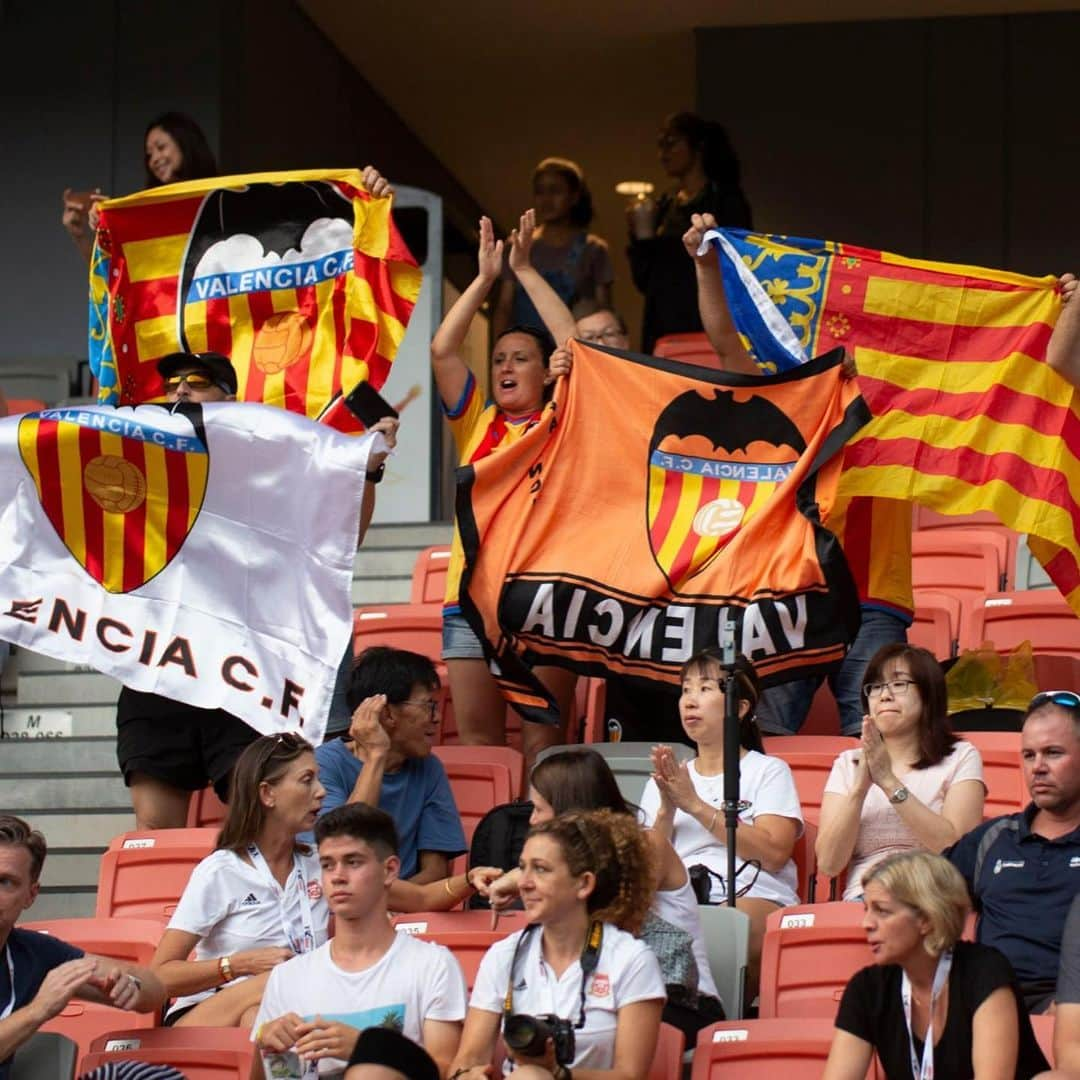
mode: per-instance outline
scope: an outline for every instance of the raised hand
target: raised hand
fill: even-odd
[[[485,216],[480,219],[480,235],[478,253],[478,276],[485,279],[490,283],[495,281],[499,276],[502,270],[503,254],[503,242],[495,239],[491,219]]]
[[[390,739],[381,722],[387,706],[387,697],[383,694],[377,694],[363,700],[353,713],[349,731],[353,743],[354,753],[358,752],[365,757],[388,751],[390,747]]]
[[[509,266],[516,273],[531,266],[530,259],[535,227],[535,209],[528,209],[520,217],[518,227],[511,232],[510,239]]]
[[[1070,273],[1065,273],[1060,276],[1058,280],[1058,285],[1060,289],[1063,304],[1068,303],[1072,298],[1080,282],[1074,274]]]
[[[692,214],[691,219],[691,225],[683,235],[682,239],[684,247],[691,258],[701,261],[709,260],[715,261],[716,257],[714,252],[710,249],[700,255],[698,253],[705,234],[708,230],[718,227],[715,218],[712,214]]]
[[[373,198],[380,198],[393,196],[394,191],[393,187],[373,166],[369,165],[363,169],[362,176],[365,188]]]

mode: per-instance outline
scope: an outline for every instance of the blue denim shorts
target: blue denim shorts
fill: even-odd
[[[484,652],[480,641],[461,613],[444,613],[442,633],[442,656],[443,660],[458,659],[484,659]]]

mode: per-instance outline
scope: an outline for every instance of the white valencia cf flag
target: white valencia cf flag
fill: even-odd
[[[382,435],[353,438],[280,409],[245,402],[202,405],[56,408],[0,420],[0,638],[62,660],[90,665],[131,687],[204,707],[226,709],[261,732],[297,731],[316,744],[322,739],[336,672],[352,631],[350,589],[367,455]]]

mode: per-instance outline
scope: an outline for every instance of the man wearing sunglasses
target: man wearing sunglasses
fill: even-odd
[[[171,404],[177,402],[204,403],[236,400],[238,382],[236,373],[230,360],[218,352],[182,353],[169,354],[158,361],[157,367],[164,383],[167,401]]]
[[[430,750],[438,733],[440,681],[430,658],[404,650],[378,646],[367,648],[355,662],[348,691],[348,704],[353,711],[351,727],[342,737],[329,739],[316,749],[320,780],[326,790],[321,812],[326,813],[343,804],[362,803],[380,807],[393,817],[399,834],[400,877],[420,884],[447,877],[451,860],[468,849],[444,766]]]
[[[1032,801],[1024,811],[983,822],[944,853],[964,876],[978,917],[977,940],[1000,950],[1011,962],[1031,1012],[1044,1012],[1054,999],[1063,929],[1069,907],[1080,889],[1080,695],[1070,690],[1041,692],[1031,701],[1025,716],[1021,740],[1022,773]]]

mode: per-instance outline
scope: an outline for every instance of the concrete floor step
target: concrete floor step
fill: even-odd
[[[77,889],[69,887],[61,887],[54,891],[42,888],[32,907],[24,913],[23,921],[91,917],[95,914],[96,886]]]
[[[129,794],[117,768],[106,771],[85,773],[81,776],[59,777],[50,773],[25,773],[16,778],[0,777],[0,807],[2,811],[17,813],[45,809],[57,809],[73,811],[96,810],[124,810],[131,806]]]
[[[363,546],[368,549],[379,548],[398,548],[411,547],[418,550],[436,544],[450,544],[453,530],[449,522],[437,522],[425,524],[397,525],[385,525],[373,524],[366,535]]]
[[[81,850],[73,851],[65,849],[55,850],[50,847],[42,873],[41,882],[43,887],[52,889],[69,888],[84,889],[96,885],[99,878],[100,862],[104,849]]]
[[[20,814],[30,825],[43,833],[51,849],[73,850],[80,849],[103,851],[112,838],[122,833],[135,830],[135,821],[128,799],[124,808],[105,811],[92,809],[73,814],[68,810],[42,809],[30,809]],[[96,870],[93,879],[97,879]]]
[[[91,738],[74,736],[70,738],[37,738],[5,740],[0,758],[0,779],[15,779],[28,773],[43,773],[83,775],[89,772],[105,772],[117,770],[115,737],[101,737]]]
[[[358,550],[354,566],[354,577],[394,576],[410,578],[420,550],[414,547],[402,548],[369,548],[365,545]]]
[[[353,607],[377,604],[404,603],[409,602],[411,591],[411,578],[381,578],[374,577],[370,578],[353,578],[351,590]]]
[[[65,707],[75,705],[115,705],[121,686],[119,682],[101,674],[80,672],[63,674],[53,671],[31,671],[20,675],[16,703],[21,706],[38,706]]]

